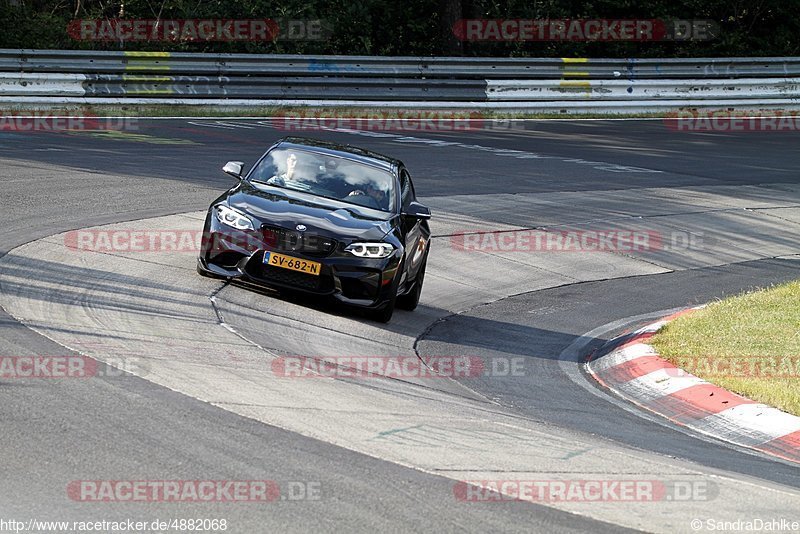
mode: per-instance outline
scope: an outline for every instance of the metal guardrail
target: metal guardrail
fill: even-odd
[[[110,102],[150,101],[154,103],[201,103],[250,102],[254,104],[290,102],[294,105],[347,102],[351,105],[399,104],[408,108],[416,103],[480,107],[557,108],[559,102],[571,103],[565,111],[580,109],[579,102],[613,108],[679,107],[681,100],[692,106],[723,107],[734,101],[749,101],[751,106],[788,107],[800,104],[800,58],[581,59],[577,58],[459,58],[205,54],[157,52],[107,52],[43,50],[0,50],[0,99],[5,102],[41,101],[46,98],[103,100]]]
[[[528,78],[545,79],[559,79],[566,72],[579,73],[586,79],[606,79],[616,74],[637,79],[698,79],[760,77],[800,77],[800,58],[708,58],[664,59],[496,58],[333,56],[206,54],[157,52],[112,52],[41,50],[0,50],[0,71],[77,73],[86,74],[109,74],[133,71],[154,74],[168,72],[178,75],[221,76],[296,76],[351,75],[361,77],[410,77],[478,79]]]

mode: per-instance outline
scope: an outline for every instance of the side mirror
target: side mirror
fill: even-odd
[[[412,201],[407,208],[403,211],[403,215],[417,219],[426,220],[431,218],[431,212],[429,208],[415,201]]]
[[[222,169],[225,173],[230,175],[238,179],[242,179],[243,162],[235,161],[228,161]]]

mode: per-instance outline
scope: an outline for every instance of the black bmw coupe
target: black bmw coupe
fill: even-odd
[[[222,170],[240,180],[237,184],[213,202],[206,218],[197,272],[205,276],[240,279],[273,288],[294,290],[332,297],[345,304],[367,309],[372,317],[385,323],[391,319],[395,306],[409,310],[415,309],[420,299],[430,244],[430,210],[417,201],[410,175],[402,162],[364,149],[305,138],[284,138],[275,143],[244,176],[242,162],[228,162]]]

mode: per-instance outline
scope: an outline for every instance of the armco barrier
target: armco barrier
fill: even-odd
[[[791,108],[800,105],[800,58],[583,59],[579,58],[456,58],[203,54],[156,52],[100,52],[45,50],[0,50],[0,103],[9,104],[120,103],[266,105],[326,105],[509,109],[578,112],[639,112],[669,110],[685,107],[726,108]]]

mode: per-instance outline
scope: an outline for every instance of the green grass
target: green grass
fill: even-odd
[[[660,355],[697,376],[756,401],[771,405],[800,416],[800,280],[716,302],[703,309],[679,318],[669,324],[653,338],[652,343]],[[731,371],[731,366],[739,370]]]

